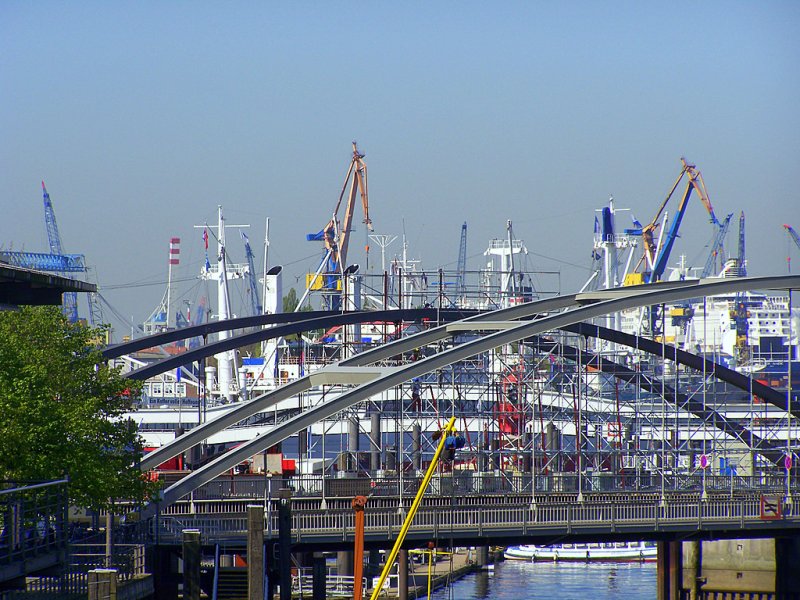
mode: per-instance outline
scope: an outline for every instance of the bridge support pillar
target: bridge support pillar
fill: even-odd
[[[247,510],[247,566],[248,590],[249,598],[264,599],[264,509],[263,505],[248,505]]]
[[[776,597],[792,597],[800,594],[800,536],[792,537],[777,537],[775,540],[775,564],[776,568],[775,587]]]
[[[489,550],[490,550],[488,546],[478,546],[475,548],[476,554],[476,564],[481,570],[489,565]]]
[[[324,553],[315,552],[313,555],[313,564],[312,569],[313,577],[312,600],[326,600],[326,563]]]
[[[398,559],[397,563],[398,573],[398,600],[408,600],[408,550],[404,549],[400,549],[398,553]]]
[[[200,584],[201,556],[201,546],[200,531],[196,529],[184,529],[182,533],[183,567],[183,598],[187,600],[200,600],[201,589]]]
[[[657,548],[658,552],[657,557],[657,600],[680,600],[682,583],[682,547],[681,542],[669,541],[671,542],[658,542]]]

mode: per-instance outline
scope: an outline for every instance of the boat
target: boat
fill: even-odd
[[[657,548],[655,542],[611,542],[602,543],[563,544],[549,546],[533,545],[525,545],[509,547],[504,552],[505,559],[511,560],[544,561],[623,562],[638,562],[655,561],[657,557]]]

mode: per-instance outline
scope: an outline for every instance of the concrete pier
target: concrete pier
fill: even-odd
[[[719,597],[736,594],[780,598],[800,596],[800,537],[782,537],[774,539],[740,539],[683,543],[682,580],[682,589],[691,593],[690,598]]]

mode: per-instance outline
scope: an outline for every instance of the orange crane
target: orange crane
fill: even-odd
[[[688,163],[685,158],[681,156],[682,170],[651,222],[642,228],[641,233],[643,238],[644,254],[636,269],[644,263],[645,269],[651,272],[648,281],[658,281],[663,273],[682,218],[692,191],[696,191],[709,214],[711,223],[721,229],[723,225],[718,221],[706,190],[702,175],[695,165]],[[663,244],[656,242],[655,235],[660,225],[659,221],[665,208],[684,176],[688,176],[687,186],[672,225]]]
[[[364,159],[365,155],[358,150],[357,143],[352,141],[353,153],[349,168],[331,219],[318,233],[306,235],[308,241],[323,241],[326,253],[318,272],[310,281],[309,287],[315,284],[320,271],[324,271],[324,289],[329,292],[336,292],[345,267],[356,197],[360,194],[364,216],[363,222],[369,230],[373,230],[372,222],[369,216],[368,188],[367,169]],[[343,218],[339,220],[338,214],[349,183],[350,185],[347,202]],[[331,303],[338,306],[338,300]],[[333,295],[338,298],[338,294]],[[332,305],[332,309],[337,308]]]

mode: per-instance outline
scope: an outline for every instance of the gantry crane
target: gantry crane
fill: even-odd
[[[644,264],[645,270],[649,270],[649,274],[646,278],[647,282],[655,282],[660,280],[666,268],[670,253],[673,246],[692,191],[696,191],[709,214],[711,223],[721,230],[723,224],[718,221],[707,193],[701,173],[697,170],[695,165],[688,163],[685,158],[681,157],[682,169],[670,191],[660,206],[655,216],[650,223],[642,228],[644,255],[638,266]],[[665,237],[656,242],[655,235],[660,225],[660,220],[665,208],[684,176],[688,176],[688,182],[675,216]]]
[[[339,197],[330,220],[319,233],[307,235],[307,241],[323,241],[326,253],[319,270],[307,283],[307,288],[320,287],[326,292],[330,309],[335,310],[340,307],[340,285],[345,269],[356,196],[360,194],[364,216],[363,222],[371,232],[373,229],[369,214],[367,167],[363,159],[366,156],[358,151],[357,144],[354,140],[351,145],[353,149],[352,158]],[[350,188],[344,215],[340,221],[338,214],[349,182]],[[318,284],[320,273],[324,273],[322,286]]]

